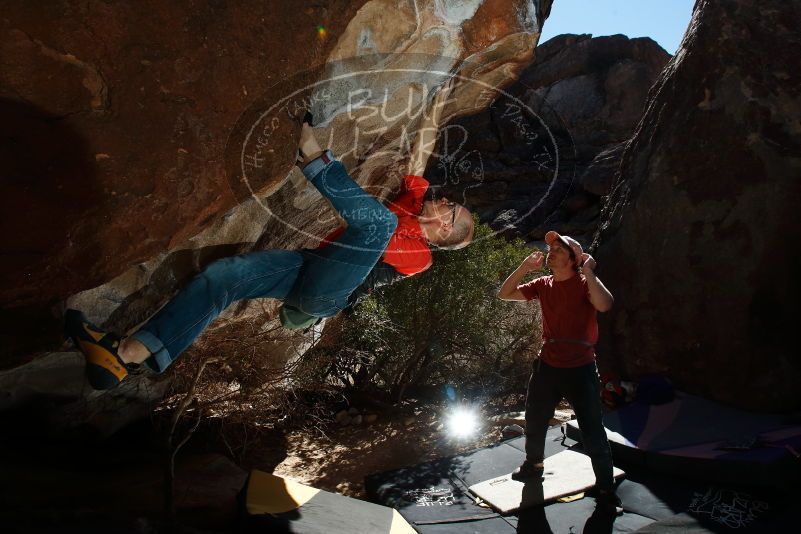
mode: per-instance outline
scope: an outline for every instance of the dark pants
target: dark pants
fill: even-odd
[[[573,368],[557,368],[538,360],[538,370],[532,374],[528,385],[525,416],[526,422],[526,450],[527,460],[534,463],[541,463],[544,458],[545,439],[549,421],[553,416],[555,408],[564,396],[574,409],[581,430],[584,450],[590,456],[596,478],[596,485],[599,489],[611,490],[614,483],[611,451],[602,422],[602,410],[600,398],[600,384],[598,371],[595,363]]]

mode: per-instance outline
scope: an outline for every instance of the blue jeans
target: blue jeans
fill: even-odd
[[[543,461],[545,441],[549,421],[553,416],[555,408],[563,397],[570,402],[575,412],[582,436],[582,445],[586,454],[590,456],[596,479],[596,486],[603,490],[611,490],[614,485],[612,456],[602,420],[602,410],[600,396],[600,384],[597,366],[593,363],[573,368],[559,368],[551,366],[539,360],[537,373],[532,373],[528,386],[525,415],[526,423],[526,440],[525,447],[527,459],[535,464]]]
[[[141,342],[152,354],[144,363],[156,372],[163,372],[225,308],[237,300],[269,297],[283,300],[310,315],[321,317],[333,316],[346,307],[348,297],[360,285],[383,254],[397,224],[397,217],[377,200],[359,187],[347,173],[343,165],[328,152],[325,157],[310,162],[303,170],[306,177],[334,207],[347,223],[347,229],[336,242],[321,249],[296,251],[276,250],[259,251],[218,260],[210,264],[131,337]]]

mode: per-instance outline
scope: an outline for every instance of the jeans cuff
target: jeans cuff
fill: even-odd
[[[331,165],[335,160],[333,153],[328,149],[326,149],[321,156],[313,160],[303,167],[302,172],[307,179],[311,181],[321,172],[327,167]]]
[[[165,347],[162,341],[157,337],[151,333],[145,330],[140,330],[130,336],[143,344],[151,354],[143,363],[152,370],[158,373],[162,373],[173,362],[169,352]]]

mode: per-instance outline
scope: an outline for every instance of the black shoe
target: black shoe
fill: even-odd
[[[612,490],[597,490],[595,499],[597,506],[602,508],[610,512],[614,511],[617,516],[623,513],[622,501],[616,493]]]
[[[120,338],[112,333],[106,332],[87,321],[84,315],[76,310],[68,309],[65,314],[65,334],[72,339],[76,346],[84,355],[86,359],[86,375],[91,386],[97,390],[106,390],[117,386],[128,374],[128,368],[118,355]]]
[[[511,479],[518,481],[529,481],[543,478],[544,469],[542,466],[538,466],[533,462],[527,460],[511,473]]]
[[[298,147],[296,154],[296,165],[302,169],[308,161],[306,161],[307,155],[305,154]],[[305,123],[309,123],[309,126],[313,126],[313,116],[311,112],[307,110],[304,115],[302,119],[301,125]]]

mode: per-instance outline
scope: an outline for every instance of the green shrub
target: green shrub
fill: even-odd
[[[335,382],[357,390],[383,392],[393,401],[401,400],[409,387],[453,384],[464,390],[502,392],[518,390],[525,384],[531,361],[541,346],[541,324],[538,305],[531,303],[503,302],[496,297],[497,291],[503,281],[531,251],[520,241],[510,242],[495,234],[488,226],[477,224],[473,244],[459,251],[435,252],[434,265],[427,271],[376,291],[345,318],[335,334],[305,355],[301,375]]]

